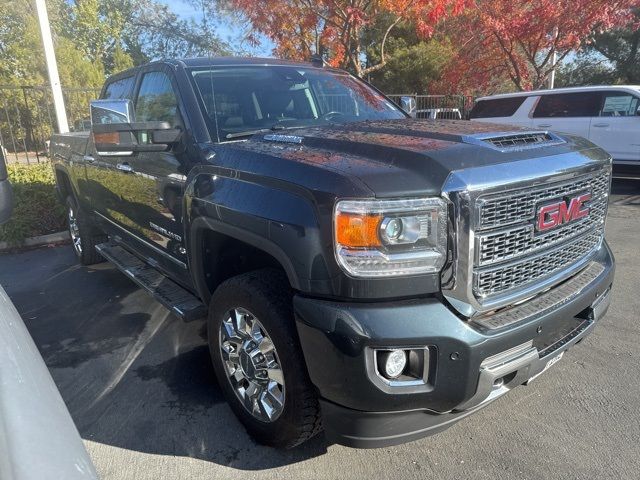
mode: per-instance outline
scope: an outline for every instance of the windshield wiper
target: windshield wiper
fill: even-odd
[[[288,127],[277,124],[275,124],[268,128],[264,128],[232,133],[230,133],[225,136],[226,139],[230,139],[242,137],[246,136],[250,136],[261,133],[266,133],[266,132],[282,130],[290,129],[296,127]]]

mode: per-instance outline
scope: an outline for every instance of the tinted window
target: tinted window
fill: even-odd
[[[602,106],[600,113],[600,116],[612,117],[623,116],[634,116],[638,114],[638,109],[640,102],[640,98],[624,92],[611,92],[609,93],[605,93]]]
[[[601,94],[598,92],[584,92],[580,93],[551,94],[541,96],[533,114],[533,118],[540,118],[544,117],[548,118],[565,117],[588,117],[597,116],[600,109]]]
[[[162,72],[151,72],[143,75],[136,102],[135,110],[137,122],[160,121],[167,122],[173,127],[181,125],[178,110],[178,104],[177,97],[171,83],[169,76]]]
[[[512,116],[528,97],[520,96],[516,97],[490,99],[477,101],[470,113],[470,118],[484,118],[507,117]]]
[[[134,76],[124,78],[111,82],[106,85],[105,92],[102,98],[105,99],[119,99],[130,98],[134,82]]]
[[[213,130],[217,124],[218,130],[213,134],[223,140],[245,137],[263,129],[278,129],[352,122],[365,120],[406,118],[404,114],[391,102],[382,95],[364,83],[346,74],[324,69],[282,66],[202,68],[192,71],[193,78]]]

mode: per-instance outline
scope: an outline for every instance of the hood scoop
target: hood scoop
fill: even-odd
[[[487,133],[472,135],[467,135],[462,137],[463,142],[469,144],[487,147],[502,152],[507,152],[525,150],[560,145],[566,143],[562,138],[555,134],[547,131],[533,131],[531,132],[505,132]]]

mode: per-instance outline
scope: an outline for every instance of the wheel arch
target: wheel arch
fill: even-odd
[[[189,261],[194,283],[200,297],[207,303],[218,285],[231,277],[256,269],[267,267],[272,267],[280,269],[285,273],[291,287],[296,290],[300,289],[299,278],[291,261],[284,251],[277,245],[268,239],[208,217],[198,217],[191,221],[188,241],[190,254]],[[235,265],[230,265],[230,259],[238,260]]]
[[[75,189],[71,180],[71,176],[67,168],[57,163],[54,167],[54,174],[56,181],[56,191],[59,201],[64,203],[67,197],[72,195],[77,202],[77,193]]]

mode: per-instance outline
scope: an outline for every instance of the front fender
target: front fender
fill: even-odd
[[[325,283],[328,291],[332,275],[331,267],[326,261],[325,244],[331,245],[331,240],[322,238],[327,229],[320,228],[320,214],[312,196],[296,186],[271,179],[265,185],[264,178],[239,178],[231,172],[213,167],[202,169],[190,176],[185,194],[186,226],[185,233],[189,247],[189,261],[198,292],[203,292],[201,245],[203,232],[210,230],[241,241],[269,254],[278,261],[286,273],[292,287],[298,291],[309,292],[317,288],[317,282]]]

